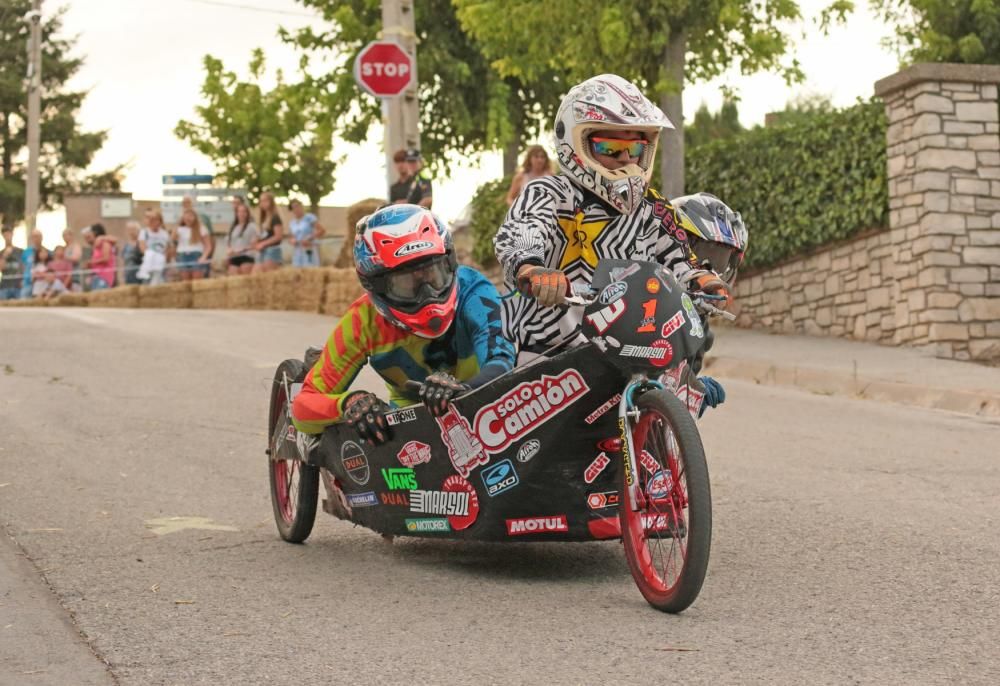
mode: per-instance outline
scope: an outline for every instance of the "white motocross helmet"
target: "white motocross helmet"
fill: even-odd
[[[645,97],[634,84],[617,75],[605,74],[591,78],[572,88],[562,101],[556,115],[555,132],[555,146],[560,170],[574,183],[596,194],[621,213],[628,214],[638,207],[647,189],[652,173],[660,130],[675,128],[662,110]],[[637,130],[648,134],[649,143],[637,164],[630,164],[616,170],[609,170],[594,158],[588,140],[591,133],[600,130]]]

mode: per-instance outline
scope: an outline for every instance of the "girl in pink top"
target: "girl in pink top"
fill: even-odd
[[[109,288],[114,285],[116,266],[114,246],[115,239],[107,235],[104,227],[100,224],[94,224],[85,235],[85,240],[93,246],[93,252],[91,257],[90,266],[92,273],[90,284],[90,290],[100,290]]]

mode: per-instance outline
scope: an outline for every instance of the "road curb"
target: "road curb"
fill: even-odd
[[[869,399],[985,417],[1000,417],[1000,393],[976,389],[955,389],[918,385],[875,378],[843,372],[769,363],[764,361],[741,359],[724,356],[707,356],[704,370],[713,376],[749,381],[763,385],[789,386],[824,395],[837,395],[863,399]]]

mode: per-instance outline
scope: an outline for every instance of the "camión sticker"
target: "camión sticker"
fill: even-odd
[[[349,478],[358,485],[366,485],[370,477],[370,471],[366,456],[363,450],[357,443],[348,440],[343,443],[341,448],[340,455],[343,466]]]
[[[499,453],[567,408],[590,390],[580,373],[574,369],[568,369],[556,376],[543,375],[540,380],[521,383],[503,395],[498,400],[483,407],[476,413],[473,423],[475,433],[485,450],[490,453]]]

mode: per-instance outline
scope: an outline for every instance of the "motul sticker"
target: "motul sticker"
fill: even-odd
[[[594,423],[598,419],[605,414],[611,409],[619,404],[621,400],[621,394],[619,393],[612,397],[593,412],[585,418],[585,422],[589,425]]]
[[[679,310],[661,326],[661,337],[666,338],[683,326],[685,319],[683,311]]]
[[[564,410],[590,390],[580,374],[574,369],[569,369],[556,376],[543,375],[541,380],[521,383],[503,395],[498,400],[483,407],[476,413],[474,420],[475,433],[485,450],[490,453],[499,453]]]
[[[527,534],[540,533],[565,532],[569,530],[566,515],[555,515],[555,516],[509,519],[506,520],[507,532],[510,536]]]
[[[593,483],[595,479],[599,476],[610,463],[610,458],[602,451],[586,469],[584,475],[584,479],[587,484]]]
[[[427,444],[414,440],[405,443],[396,456],[402,466],[411,468],[416,465],[429,462],[431,458],[431,447]]]

